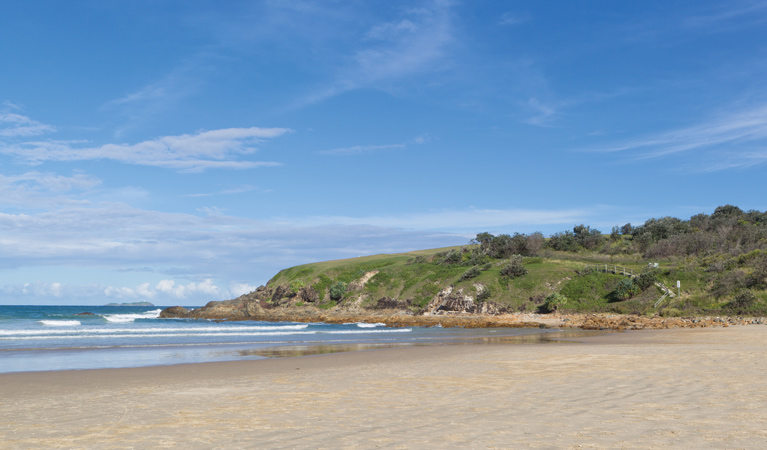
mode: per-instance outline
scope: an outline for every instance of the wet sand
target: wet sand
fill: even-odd
[[[398,348],[280,359],[123,369],[0,374],[0,449],[50,448],[122,449],[167,448],[203,449],[274,448],[396,448],[695,449],[767,449],[767,325],[624,332],[554,344],[474,345]]]

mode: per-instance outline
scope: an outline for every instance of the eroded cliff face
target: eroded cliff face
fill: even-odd
[[[492,302],[479,301],[452,286],[445,287],[432,298],[424,308],[415,308],[410,300],[388,298],[370,299],[364,291],[365,284],[373,275],[366,274],[358,280],[350,284],[343,301],[329,308],[320,303],[320,294],[310,287],[302,287],[294,292],[289,286],[262,286],[250,293],[232,300],[210,302],[203,307],[191,310],[178,306],[165,309],[160,313],[160,318],[184,318],[201,319],[343,323],[356,322],[378,322],[393,326],[433,326],[474,328],[509,327],[558,327],[592,329],[647,329],[693,327],[726,326],[734,324],[765,324],[764,319],[716,318],[671,318],[608,314],[540,314],[512,312]]]
[[[386,297],[375,299],[364,291],[365,285],[378,271],[371,271],[349,284],[343,300],[337,304],[321,303],[321,294],[309,286],[292,289],[287,285],[263,286],[250,293],[232,300],[208,302],[204,307],[190,310],[182,307],[173,307],[163,310],[160,317],[167,318],[173,317],[224,320],[267,320],[316,321],[321,319],[326,322],[347,321],[362,317],[388,318],[390,321],[412,326],[415,322],[433,324],[442,323],[429,320],[427,317],[442,316],[464,316],[477,315],[481,316],[494,315],[506,312],[504,308],[492,302],[479,302],[474,297],[464,294],[462,289],[454,290],[453,286],[448,286],[432,298],[424,308],[415,307],[410,299],[397,299]],[[479,321],[478,317],[471,319],[473,323]],[[541,325],[537,322],[529,324],[533,326]]]

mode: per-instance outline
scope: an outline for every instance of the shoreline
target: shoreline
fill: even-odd
[[[575,328],[587,330],[625,330],[724,327],[732,325],[767,325],[767,318],[734,316],[701,316],[667,317],[609,313],[559,313],[545,314],[521,312],[498,314],[489,314],[454,312],[442,312],[416,315],[402,310],[334,310],[324,311],[311,307],[271,308],[254,308],[246,302],[237,303],[225,302],[210,302],[215,305],[189,310],[179,307],[165,308],[159,318],[182,318],[231,321],[299,322],[303,323],[320,322],[338,324],[359,322],[372,323],[382,323],[390,327],[406,327],[415,326],[428,327],[495,328],[499,327],[520,328]]]
[[[767,442],[767,413],[762,406],[767,402],[767,327],[739,327],[630,331],[580,338],[575,342],[521,345],[463,345],[396,348],[301,357],[118,369],[0,374],[0,438],[8,448],[172,448],[183,446],[189,449],[238,448],[368,448],[376,446],[400,448],[454,447],[638,449],[681,448],[763,448]]]
[[[45,361],[46,368],[6,370],[0,367],[0,375],[111,369],[115,370],[145,367],[204,364],[218,362],[251,361],[280,358],[296,358],[319,355],[395,348],[474,345],[512,345],[550,343],[613,332],[615,330],[534,329],[508,334],[513,328],[502,330],[491,328],[474,328],[445,335],[398,341],[379,341],[339,342],[329,341],[271,342],[267,343],[255,342],[218,343],[206,345],[197,344],[157,346],[151,349],[161,356],[147,356],[145,346],[96,347],[90,348],[20,348],[0,351],[0,356],[35,355],[31,358],[36,361]],[[93,361],[102,361],[100,365],[66,364],[62,366],[61,362],[85,354],[90,354]],[[163,362],[168,355],[175,355],[175,362]],[[103,363],[107,360],[123,361],[122,365]],[[144,353],[138,356],[139,362],[133,362],[136,351]],[[212,358],[206,354],[216,354]]]

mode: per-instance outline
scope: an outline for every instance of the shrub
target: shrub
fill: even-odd
[[[747,276],[745,281],[746,287],[756,289],[767,289],[767,264],[762,263],[761,265],[757,266],[753,272]]]
[[[406,265],[418,264],[422,264],[428,262],[428,258],[426,256],[420,255],[418,256],[409,258],[406,263]]]
[[[658,280],[658,273],[657,269],[654,269],[643,273],[634,279],[634,284],[636,284],[641,291],[643,291],[654,285]]]
[[[459,279],[459,281],[463,281],[469,279],[474,278],[480,275],[481,271],[479,267],[475,266],[473,266],[463,273]]]
[[[290,281],[289,288],[291,293],[295,295],[296,294],[303,288],[307,285],[303,281],[295,280],[291,282]]]
[[[743,289],[737,293],[734,299],[727,305],[727,309],[737,313],[741,313],[753,308],[756,304],[758,300],[751,290],[747,289]]]
[[[329,291],[331,300],[337,301],[337,300],[341,299],[346,291],[347,283],[341,281],[337,281],[331,286]]]
[[[744,270],[740,269],[736,269],[729,272],[725,272],[716,278],[713,283],[712,292],[716,298],[732,295],[746,286],[746,275]]]
[[[537,255],[543,246],[545,240],[542,233],[538,232],[527,235],[515,232],[513,236],[506,234],[495,236],[486,232],[478,234],[475,239],[470,242],[473,244],[478,244],[480,253],[491,256],[492,258],[501,259],[506,258],[514,254],[520,254],[526,256],[530,256]]]
[[[567,298],[563,295],[559,293],[552,293],[546,297],[543,304],[540,309],[545,312],[552,313],[556,311],[567,303]]]
[[[476,297],[476,301],[481,302],[486,300],[490,298],[491,296],[491,292],[489,288],[485,287],[482,290],[477,293]]]
[[[641,289],[630,279],[621,279],[618,284],[612,293],[612,296],[617,300],[627,300],[641,292]]]
[[[513,255],[509,260],[509,261],[500,271],[500,275],[507,278],[512,279],[526,275],[528,271],[523,264],[523,259],[521,255]]]
[[[442,258],[439,264],[446,265],[457,264],[462,261],[462,252],[454,249],[440,254],[438,255]]]

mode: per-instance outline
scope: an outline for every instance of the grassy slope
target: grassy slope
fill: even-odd
[[[470,268],[465,265],[441,265],[436,263],[435,254],[462,247],[452,247],[397,254],[377,255],[302,265],[280,271],[268,284],[273,285],[313,286],[320,295],[319,307],[330,308],[336,305],[329,297],[329,286],[338,281],[349,283],[374,270],[380,271],[366,283],[363,293],[368,294],[362,306],[372,306],[382,297],[411,301],[414,309],[423,306],[441,290],[450,284],[472,296],[476,294],[475,284],[480,283],[490,289],[492,301],[516,310],[535,311],[545,296],[553,292],[560,292],[570,299],[563,310],[586,312],[612,312],[646,314],[655,313],[653,304],[663,294],[653,286],[628,301],[615,301],[611,293],[623,276],[604,273],[578,277],[577,272],[587,265],[602,264],[625,266],[641,273],[648,263],[638,257],[614,257],[593,253],[574,254],[548,251],[543,257],[525,258],[525,266],[529,271],[527,275],[509,281],[500,277],[500,269],[507,261],[497,259],[477,277],[460,281],[460,276]],[[684,261],[660,260],[660,280],[676,291],[676,280],[682,282],[682,296],[665,301],[661,309],[668,315],[727,313],[723,308],[731,299],[714,299],[707,293],[708,279],[702,268],[685,265]],[[347,292],[344,298],[360,294]],[[760,293],[760,297],[765,297],[767,293]]]

